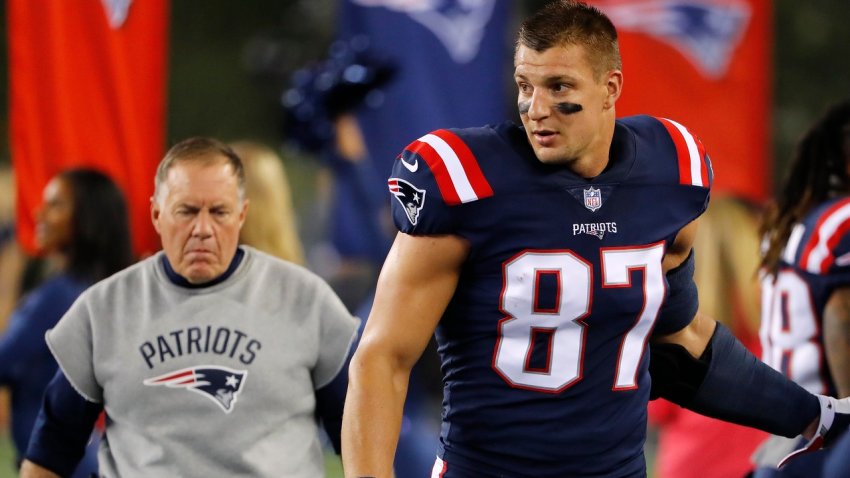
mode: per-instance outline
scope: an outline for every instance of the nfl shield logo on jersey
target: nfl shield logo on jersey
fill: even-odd
[[[591,187],[583,190],[584,196],[584,204],[586,208],[593,212],[599,209],[602,205],[602,197],[600,189]]]
[[[417,224],[419,214],[424,204],[425,195],[426,191],[415,187],[410,183],[402,179],[396,178],[389,178],[388,183],[389,190],[402,206],[411,224],[415,226]]]

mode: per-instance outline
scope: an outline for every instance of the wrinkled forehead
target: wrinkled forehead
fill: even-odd
[[[185,201],[211,203],[237,203],[241,198],[238,179],[232,167],[225,158],[219,161],[198,161],[186,160],[174,163],[168,171],[163,186],[163,192],[166,198],[171,201]]]

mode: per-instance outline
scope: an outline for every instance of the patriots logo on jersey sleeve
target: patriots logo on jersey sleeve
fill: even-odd
[[[190,367],[179,370],[144,380],[143,384],[149,386],[166,386],[170,388],[183,388],[201,394],[216,403],[226,414],[231,412],[243,387],[244,381],[248,372],[244,370],[236,370],[225,367],[207,365],[207,366]]]
[[[399,201],[412,225],[417,225],[420,212],[424,204],[425,195],[426,191],[415,187],[410,183],[402,179],[396,178],[390,178],[388,181],[388,186],[391,194]]]

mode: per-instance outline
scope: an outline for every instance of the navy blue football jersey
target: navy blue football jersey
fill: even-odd
[[[822,322],[826,304],[835,289],[850,285],[850,198],[844,197],[828,201],[811,210],[802,221],[793,228],[782,254],[778,271],[775,275],[764,274],[762,278],[762,317],[760,333],[764,361],[811,392],[834,396],[836,391],[824,353],[822,332]]]
[[[456,234],[472,245],[455,293],[435,331],[444,379],[443,423],[438,453],[447,465],[475,471],[475,476],[642,476],[645,468],[643,453],[650,382],[646,344],[651,333],[671,333],[687,325],[693,317],[656,323],[668,289],[661,264],[666,250],[680,229],[698,217],[707,207],[712,172],[702,144],[678,123],[642,115],[617,120],[608,168],[592,180],[579,177],[565,167],[543,164],[536,158],[521,127],[511,123],[480,128],[434,131],[411,143],[397,159],[389,182],[394,220],[400,231],[411,235]]]

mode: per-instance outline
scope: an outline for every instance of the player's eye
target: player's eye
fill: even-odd
[[[175,216],[182,218],[189,218],[197,214],[197,209],[190,207],[183,206],[179,207],[175,210]]]

